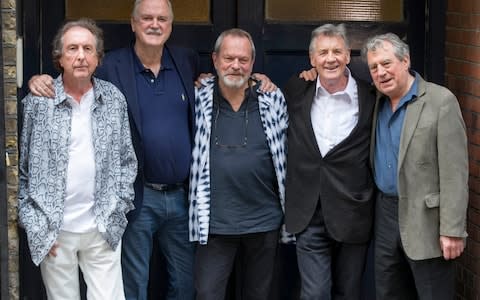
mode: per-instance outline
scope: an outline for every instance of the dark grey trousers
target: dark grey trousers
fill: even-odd
[[[403,249],[401,241],[398,220],[398,198],[386,196],[380,193],[378,194],[376,206],[375,239],[375,276],[377,300],[450,300],[454,299],[454,265],[452,260],[446,261],[442,257],[423,260],[412,260],[407,257]]]
[[[262,233],[257,233],[237,235],[210,235],[208,241],[207,245],[197,245],[195,261],[195,278],[196,300],[221,300],[225,299],[226,289],[237,255],[241,255],[240,259],[241,265],[241,278],[240,282],[241,286],[241,299],[246,300],[264,300],[268,299],[273,276],[275,256],[277,251],[279,230]]]
[[[298,264],[301,280],[301,300],[359,300],[361,296],[362,275],[364,271],[368,247],[368,243],[362,244],[351,244],[338,242],[331,238],[326,229],[323,216],[319,204],[309,224],[305,230],[296,236],[297,240],[297,256]]]

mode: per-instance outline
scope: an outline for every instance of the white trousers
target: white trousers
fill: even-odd
[[[80,300],[79,267],[82,271],[87,287],[87,299],[92,300],[125,300],[122,277],[121,260],[121,245],[119,245],[115,251],[111,249],[98,231],[86,233],[76,233],[61,231],[57,239],[58,247],[56,250],[58,256],[54,257],[49,255],[40,263],[41,272],[47,294],[48,300]]]

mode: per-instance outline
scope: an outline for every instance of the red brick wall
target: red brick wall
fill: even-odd
[[[470,192],[467,229],[469,234],[466,250],[457,264],[457,299],[474,300],[480,299],[480,0],[448,0],[446,16],[446,55],[445,59],[446,67],[446,85],[454,92],[460,103],[467,128],[467,132],[469,140],[469,163],[470,175],[469,182]]]

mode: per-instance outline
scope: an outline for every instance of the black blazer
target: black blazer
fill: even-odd
[[[369,148],[373,111],[375,100],[375,93],[370,85],[358,80],[359,116],[358,123],[349,136],[332,149],[323,158],[317,144],[311,121],[310,113],[315,93],[316,81],[305,81],[294,76],[288,82],[284,90],[284,94],[287,101],[289,115],[285,218],[287,231],[291,233],[300,233],[307,227],[311,220],[319,201],[328,232],[332,238],[340,242],[361,243],[368,241],[370,237],[373,223],[374,183],[369,165]]]
[[[112,82],[125,96],[127,101],[133,145],[137,156],[138,164],[138,174],[134,185],[135,189],[135,210],[128,213],[127,217],[131,221],[136,217],[143,202],[143,194],[144,178],[143,167],[144,163],[143,148],[140,132],[142,132],[140,110],[137,95],[134,64],[132,53],[132,47],[126,47],[108,52],[104,58],[101,64],[97,69],[95,75],[100,78]],[[198,69],[199,59],[197,53],[190,49],[178,47],[170,47],[165,45],[164,51],[168,49],[183,84],[188,99],[190,112],[189,119],[192,136],[194,131],[194,81],[198,75]]]

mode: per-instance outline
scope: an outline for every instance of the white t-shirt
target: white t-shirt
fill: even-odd
[[[69,149],[69,161],[67,170],[66,193],[64,208],[64,214],[62,230],[72,232],[83,233],[95,230],[96,226],[95,216],[93,212],[95,183],[95,160],[92,136],[91,112],[94,99],[93,88],[82,96],[80,103],[76,101],[70,96],[68,100],[72,107],[71,134]]]

